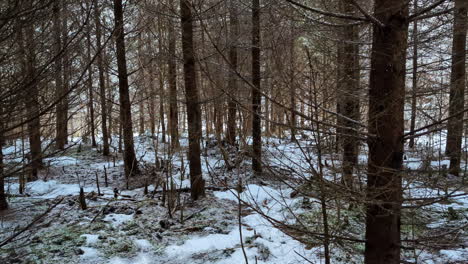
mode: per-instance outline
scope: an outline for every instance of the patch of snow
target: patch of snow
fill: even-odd
[[[108,214],[110,215],[106,215],[106,216],[103,220],[110,223],[115,227],[117,227],[123,224],[132,220],[133,220],[133,215],[119,214]]]
[[[99,235],[86,234],[82,234],[84,235],[81,235],[81,237],[85,237],[86,239],[86,245],[92,245],[96,244],[99,240],[98,239]]]
[[[190,239],[186,241],[181,245],[173,245],[166,248],[166,253],[170,256],[180,259],[192,254],[205,251],[214,250],[221,250],[234,247],[240,243],[239,237],[240,239],[239,233],[237,229],[236,229],[227,234],[212,234],[207,236],[201,237],[195,237]],[[244,240],[248,235],[253,235],[253,231],[243,230],[243,234]]]
[[[110,259],[107,263],[108,264],[149,264],[162,263],[155,260],[155,256],[151,254],[141,252],[139,253],[138,253],[136,257],[129,259],[124,258],[120,257],[114,257]]]
[[[93,259],[99,257],[99,251],[97,249],[89,247],[80,247],[81,251],[82,249],[84,253],[79,257],[82,259]]]
[[[466,258],[468,255],[468,251],[467,249],[463,249],[459,248],[461,249],[447,250],[441,250],[440,253],[445,256],[451,261],[449,262],[456,261],[464,261],[468,260]]]
[[[147,240],[145,239],[138,239],[134,241],[134,244],[140,249],[144,251],[148,251],[153,248],[152,244]]]
[[[67,156],[62,156],[58,157],[54,157],[45,159],[46,164],[47,163],[50,163],[50,165],[59,167],[66,166],[75,165],[79,163],[79,161],[75,158]]]

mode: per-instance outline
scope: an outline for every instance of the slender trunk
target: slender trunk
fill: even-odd
[[[159,87],[159,112],[161,127],[162,138],[162,142],[165,143],[166,141],[166,126],[165,122],[164,103],[164,76],[160,70]]]
[[[97,55],[97,59],[99,79],[99,88],[101,108],[101,128],[103,144],[103,148],[102,152],[104,156],[109,156],[109,140],[107,124],[107,120],[108,114],[107,116],[106,97],[106,88],[104,76],[104,67],[102,47],[101,40],[101,36],[100,11],[98,4],[98,0],[94,0],[94,19],[96,30],[96,39]]]
[[[418,20],[414,20],[413,25],[413,31],[412,35],[413,39],[413,55],[412,84],[411,110],[410,129],[410,135],[414,135],[415,126],[416,122],[416,118],[417,96],[417,86],[418,56]],[[414,139],[412,136],[409,141],[409,148],[414,148]],[[414,10],[418,10],[418,1],[414,0]]]
[[[56,101],[57,99],[56,108],[56,145],[57,149],[63,150],[65,148],[65,144],[67,135],[66,131],[64,131],[64,121],[65,116],[64,107],[64,100],[63,98],[64,94],[63,71],[63,56],[58,54],[62,54],[62,22],[60,17],[62,12],[60,10],[60,1],[54,1],[53,8],[53,20],[54,42],[54,51],[58,56],[54,62],[55,89]]]
[[[336,108],[337,116],[336,120],[337,124],[335,140],[335,151],[340,154],[342,150],[342,138],[343,130],[341,129],[344,125],[342,115],[344,111],[342,106],[343,104],[343,89],[345,85],[344,80],[345,80],[344,75],[344,65],[341,63],[345,61],[344,54],[344,45],[345,47],[344,41],[339,40],[339,42],[337,45],[337,63],[336,70],[337,68],[336,93]],[[341,34],[343,38],[345,32],[343,28]],[[342,5],[341,0],[340,1],[340,5]]]
[[[235,2],[231,1],[229,8],[229,29],[230,27],[229,36],[229,62],[231,65],[231,70],[229,74],[228,91],[228,118],[227,125],[226,138],[227,142],[231,145],[236,145],[236,120],[237,104],[236,102],[238,85],[237,84],[237,74],[236,74],[238,66],[237,38],[239,37],[239,21],[237,11],[237,7]]]
[[[184,64],[184,70],[187,111],[189,144],[188,157],[189,161],[191,188],[191,195],[192,199],[196,200],[201,197],[205,196],[205,182],[202,175],[200,155],[200,141],[202,132],[201,125],[201,114],[195,68],[195,56],[193,36],[193,19],[190,0],[180,0],[180,5],[182,32],[182,48]]]
[[[177,93],[177,75],[176,52],[176,38],[174,30],[174,23],[170,17],[168,21],[169,29],[168,33],[169,37],[169,43],[168,47],[169,55],[168,61],[169,101],[169,130],[171,138],[171,149],[173,150],[180,146],[179,139],[179,125],[178,116]],[[170,0],[171,7],[173,7],[173,0]]]
[[[401,243],[400,238],[400,232],[402,193],[401,173],[403,160],[404,108],[405,96],[406,58],[408,24],[407,20],[408,12],[407,0],[376,0],[374,16],[386,26],[381,26],[374,24],[373,29],[369,98],[369,134],[376,135],[368,139],[369,152],[366,208],[365,263],[370,264],[399,264]]]
[[[158,72],[159,74],[159,111],[161,130],[162,139],[162,143],[166,143],[166,126],[165,122],[164,103],[164,99],[165,79],[164,81],[165,75],[164,68],[160,67]],[[162,20],[161,17],[158,17],[158,23],[159,35],[162,36],[163,34],[162,28],[163,28],[162,24]],[[158,42],[159,47],[159,50],[163,50],[163,38],[161,37]]]
[[[145,133],[145,128],[144,105],[144,93],[142,92],[140,92],[139,105],[139,134],[142,135]],[[139,87],[143,89],[141,90],[144,90],[143,87]]]
[[[2,148],[3,150],[4,140],[3,133],[1,132],[3,129],[3,121],[5,120],[3,114],[3,108],[4,107],[0,106],[0,211],[2,211],[8,209],[8,204],[5,193],[4,176],[4,170],[3,165],[4,167],[3,158],[3,153]]]
[[[122,124],[124,149],[124,158],[125,176],[128,178],[134,175],[139,174],[139,170],[134,148],[132,119],[131,114],[131,104],[130,100],[128,79],[125,47],[124,34],[124,26],[123,13],[122,0],[114,0],[114,10],[115,26],[116,28],[115,33],[117,57],[118,74],[119,84],[120,119]]]
[[[453,30],[452,55],[452,66],[451,70],[449,116],[453,117],[448,120],[447,131],[447,139],[446,152],[450,159],[450,165],[449,172],[454,175],[459,175],[460,169],[461,149],[463,129],[463,117],[464,101],[466,69],[466,48],[467,26],[468,21],[467,16],[467,7],[468,3],[464,0],[456,0],[454,12],[455,14]]]
[[[149,64],[148,77],[148,83],[147,92],[148,100],[149,98],[148,104],[150,119],[151,132],[152,136],[154,136],[156,132],[156,117],[155,102],[156,94],[154,82],[154,66],[151,60]],[[152,47],[150,38],[148,36],[147,47],[151,55],[153,52],[153,47]]]
[[[252,74],[252,81],[253,85],[252,90],[252,133],[253,143],[252,166],[255,175],[258,176],[262,174],[262,162],[261,158],[262,154],[261,147],[261,116],[260,118],[261,110],[261,77],[260,66],[261,68],[260,59],[260,7],[259,0],[252,0]]]
[[[97,146],[95,136],[95,125],[94,100],[94,96],[92,80],[91,54],[91,27],[88,27],[87,38],[87,60],[89,64],[88,67],[88,79],[87,81],[89,96],[88,100],[90,120],[89,121],[92,146],[92,147],[96,147]]]
[[[342,114],[344,117],[341,124],[346,128],[342,130],[343,164],[343,176],[345,184],[349,188],[353,188],[353,171],[358,162],[358,157],[357,124],[352,120],[359,121],[360,96],[359,89],[360,84],[359,46],[359,29],[357,25],[343,27],[343,52],[341,65],[343,65],[342,73],[343,73],[343,83],[341,100]],[[344,13],[352,15],[355,8],[350,0],[347,0],[342,3]]]
[[[71,64],[70,55],[69,49],[63,49],[63,83],[62,98],[61,121],[60,119],[61,125],[61,136],[64,143],[67,144],[68,142],[68,117],[69,119],[68,113],[69,107],[68,94],[70,87]],[[67,5],[66,1],[62,1],[62,39],[65,46],[69,41],[68,34],[68,24]]]
[[[295,70],[295,53],[294,51],[295,47],[294,24],[293,20],[291,23],[291,33],[290,54],[289,83],[289,90],[291,114],[290,115],[290,123],[289,121],[291,136],[291,141],[296,141],[296,103]]]

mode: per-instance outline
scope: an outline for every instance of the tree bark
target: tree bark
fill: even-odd
[[[169,39],[168,49],[169,53],[168,62],[169,100],[169,130],[171,138],[171,151],[179,147],[179,126],[178,115],[177,92],[177,75],[176,52],[176,38],[174,30],[174,23],[171,18],[168,19],[169,33],[168,31]],[[171,7],[173,7],[173,0],[170,0]]]
[[[291,141],[296,141],[296,105],[296,97],[295,74],[295,42],[294,23],[295,22],[291,21],[291,34],[290,53],[289,80],[290,78],[289,86],[290,106],[291,110],[289,123],[290,127],[291,137]]]
[[[27,123],[30,148],[29,158],[30,162],[31,172],[28,176],[28,181],[33,181],[38,179],[38,170],[42,168],[43,163],[42,161],[41,138],[39,109],[39,94],[36,77],[36,59],[34,25],[31,23],[25,26],[25,33],[28,37],[28,40],[25,44],[24,40],[23,31],[20,26],[17,33],[18,35],[18,40],[20,48],[20,53],[23,58],[23,72],[25,77],[24,80],[25,85],[24,90],[24,101],[28,119],[31,120]]]
[[[5,193],[4,178],[4,172],[3,151],[2,151],[4,143],[4,139],[3,134],[1,131],[3,131],[4,126],[3,125],[4,119],[5,121],[3,114],[3,106],[0,106],[0,211],[2,211],[8,209],[8,204]]]
[[[350,129],[342,129],[343,135],[341,134],[343,151],[343,176],[345,184],[349,188],[353,188],[353,171],[358,162],[358,155],[357,124],[351,120],[359,121],[360,115],[359,111],[360,103],[360,92],[359,94],[360,78],[359,51],[359,29],[357,25],[352,25],[342,28],[343,32],[342,36],[343,46],[342,62],[340,63],[343,67],[342,71],[343,75],[343,86],[339,92],[342,94],[340,104],[342,108],[342,114],[345,118],[341,122],[344,127]],[[343,13],[353,15],[354,6],[350,0],[342,1]]]
[[[416,118],[417,96],[417,87],[418,81],[417,77],[418,65],[418,20],[414,20],[413,25],[413,31],[412,35],[413,37],[413,56],[412,83],[411,108],[410,131],[410,135],[414,135],[414,133],[416,122]],[[414,148],[414,137],[411,137],[409,141],[409,148]],[[414,10],[417,10],[418,6],[418,1],[414,0]]]
[[[152,136],[154,136],[156,132],[156,115],[155,102],[156,94],[154,82],[154,67],[153,62],[151,59],[149,62],[148,76],[147,77],[148,81],[148,85],[146,88],[148,99],[148,104],[150,119],[150,127]],[[148,35],[147,42],[147,49],[150,54],[153,54],[153,48],[150,37]]]
[[[468,21],[467,16],[467,7],[468,3],[464,0],[455,0],[454,17],[453,35],[452,50],[452,65],[451,70],[449,116],[452,117],[448,120],[447,131],[447,139],[446,152],[450,159],[450,164],[449,173],[458,176],[460,172],[461,149],[463,130],[463,118],[464,114],[462,112],[464,108],[466,65],[466,48],[467,26]]]
[[[129,88],[125,48],[124,33],[124,26],[123,13],[122,0],[114,0],[114,10],[115,26],[116,28],[115,33],[117,57],[118,74],[119,84],[120,119],[122,125],[124,149],[124,156],[125,176],[128,178],[134,175],[139,174],[139,170],[134,148],[133,131],[131,112],[131,105],[129,93]]]
[[[374,135],[368,139],[369,152],[366,213],[366,223],[365,264],[400,264],[400,227],[402,195],[401,176],[403,157],[404,111],[405,93],[406,61],[408,23],[408,6],[406,0],[375,0],[374,17],[384,24],[384,26],[373,24],[373,42],[372,47],[369,98],[369,134]]]
[[[253,85],[252,90],[252,134],[253,142],[252,165],[254,173],[257,176],[261,175],[262,171],[262,162],[261,158],[262,154],[261,147],[262,142],[261,141],[261,93],[260,50],[260,7],[259,0],[252,0],[252,46],[251,50],[252,56],[252,81]]]
[[[96,35],[97,59],[99,79],[99,88],[101,108],[101,125],[103,145],[102,154],[107,157],[110,154],[109,149],[109,133],[107,125],[107,112],[108,110],[106,106],[106,88],[104,74],[104,67],[102,47],[101,40],[102,32],[101,34],[100,14],[100,10],[98,4],[98,0],[94,0],[94,19],[96,30]]]
[[[89,63],[88,68],[88,77],[87,81],[88,89],[88,96],[89,114],[90,118],[89,122],[92,148],[97,146],[96,142],[95,131],[95,121],[94,100],[93,81],[92,75],[91,58],[91,26],[88,27],[87,36],[87,62]]]
[[[196,200],[205,195],[205,183],[202,174],[200,155],[200,141],[202,133],[201,124],[201,114],[199,98],[199,93],[197,88],[197,84],[195,68],[195,56],[193,36],[193,19],[190,0],[180,0],[180,5],[182,32],[182,47],[184,66],[183,64],[184,72],[188,128],[189,144],[188,156],[189,162],[191,186],[191,195],[192,199]]]
[[[58,55],[54,62],[55,88],[55,93],[57,102],[56,107],[56,145],[57,149],[64,150],[67,135],[67,131],[65,130],[64,119],[66,123],[66,114],[64,110],[64,96],[65,90],[63,79],[63,59],[62,52],[62,26],[60,1],[55,0],[53,6],[53,20],[54,42],[54,52]]]

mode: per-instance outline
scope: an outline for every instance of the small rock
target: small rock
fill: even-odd
[[[159,222],[159,223],[161,227],[161,228],[166,229],[170,228],[171,224],[168,220],[162,220],[160,221]]]
[[[116,209],[116,208],[112,206],[107,206],[109,207],[104,208],[103,213],[103,215],[108,215],[106,214],[114,213]]]
[[[83,255],[84,253],[84,252],[81,248],[78,248],[74,249],[75,254],[78,255]]]

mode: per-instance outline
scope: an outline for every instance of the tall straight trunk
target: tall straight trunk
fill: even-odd
[[[148,104],[150,119],[150,127],[152,136],[154,136],[156,132],[156,115],[155,102],[156,94],[154,82],[154,66],[152,60],[149,61],[148,77],[147,75],[148,81],[148,85],[146,88],[146,90],[148,98]],[[147,40],[147,48],[150,54],[153,54],[153,47],[151,43],[152,43],[150,37],[148,37]]]
[[[143,87],[140,87],[142,91],[140,92],[139,105],[139,134],[142,135],[145,133],[145,125],[144,108],[144,85],[142,85]]]
[[[461,149],[463,130],[463,118],[464,114],[462,112],[464,108],[465,79],[466,75],[466,48],[467,26],[468,21],[467,16],[467,7],[468,3],[464,0],[455,0],[452,50],[452,64],[451,71],[449,116],[453,118],[448,119],[447,132],[447,139],[446,152],[450,159],[450,165],[449,172],[454,175],[459,175],[460,169]]]
[[[165,79],[164,81],[165,75],[164,68],[160,67],[158,72],[159,74],[158,78],[159,80],[159,112],[161,129],[162,141],[164,143],[166,143],[166,125],[165,121],[164,102],[164,95],[165,97],[164,89]],[[163,35],[162,28],[163,28],[162,24],[162,20],[160,16],[158,18],[158,23],[159,35],[161,36]],[[163,38],[161,37],[158,42],[159,47],[159,50],[163,50]]]
[[[408,6],[406,0],[375,0],[374,15],[384,26],[374,24],[373,29],[369,98],[368,127],[369,134],[373,136],[368,139],[369,153],[367,187],[365,260],[365,264],[400,264],[400,232],[402,193],[401,173],[403,160],[404,108],[405,96],[406,58],[408,23]]]
[[[344,111],[342,106],[343,104],[343,87],[345,86],[344,79],[345,81],[344,72],[344,65],[342,65],[342,62],[345,61],[344,54],[344,47],[345,45],[343,41],[339,41],[337,45],[337,67],[336,65],[337,70],[336,77],[337,77],[336,82],[336,108],[337,116],[336,120],[337,124],[335,140],[335,147],[336,147],[335,151],[339,154],[342,150],[342,137],[343,131],[342,127],[344,126],[344,119],[342,116]],[[341,34],[344,35],[344,29],[342,29]],[[340,0],[340,5],[344,4]],[[344,37],[340,36],[338,37]]]
[[[28,124],[28,131],[30,147],[30,159],[31,173],[28,178],[28,181],[33,181],[38,179],[38,170],[42,168],[41,132],[40,131],[39,100],[39,94],[37,81],[35,80],[36,74],[36,63],[34,26],[30,24],[26,26],[26,35],[28,36],[28,40],[25,44],[23,35],[20,29],[19,33],[20,45],[24,50],[21,52],[25,55],[24,66],[26,78],[26,83],[30,84],[24,88],[25,105],[29,121]]]
[[[164,76],[161,69],[160,69],[159,74],[159,111],[161,130],[162,138],[162,142],[165,143],[166,141],[166,126],[165,121],[164,102]]]
[[[252,46],[251,50],[252,56],[252,81],[253,85],[252,90],[252,134],[253,142],[252,165],[253,170],[255,175],[258,176],[262,173],[262,164],[261,155],[262,157],[261,144],[261,92],[260,53],[260,7],[259,0],[252,0]]]
[[[4,126],[3,125],[4,119],[5,121],[3,114],[3,108],[4,107],[0,106],[0,211],[2,211],[8,209],[8,204],[5,193],[4,176],[4,172],[3,151],[2,151],[4,143],[4,139],[3,134],[1,131],[3,131]]]
[[[171,138],[171,149],[173,150],[180,146],[179,139],[179,125],[178,116],[177,93],[177,75],[176,52],[176,38],[174,30],[174,23],[171,17],[168,19],[169,33],[168,31],[169,39],[168,49],[169,53],[168,61],[169,101],[169,130]],[[170,3],[173,8],[173,0],[171,0]]]
[[[64,122],[66,123],[66,114],[64,111],[64,97],[65,89],[63,79],[63,56],[58,54],[62,54],[62,23],[61,14],[64,12],[61,12],[61,5],[60,1],[56,0],[53,5],[53,20],[54,42],[54,51],[58,56],[54,62],[55,89],[56,101],[57,99],[56,108],[56,145],[57,149],[63,150],[65,147],[67,132],[65,129]]]
[[[238,66],[237,38],[239,37],[239,22],[236,3],[232,0],[229,7],[229,61],[231,69],[229,73],[228,90],[229,93],[228,98],[228,116],[226,136],[226,140],[230,145],[234,145],[236,142],[236,119],[237,105],[236,101],[238,85],[237,84],[237,74],[236,74]]]
[[[294,56],[295,42],[294,35],[291,40],[290,47],[290,70],[289,74],[290,84],[289,90],[290,92],[289,97],[290,95],[290,105],[291,111],[289,123],[290,127],[291,137],[291,141],[295,141],[296,139],[296,103],[295,70],[295,60]],[[291,29],[292,31],[294,28],[294,24],[292,24]]]
[[[88,96],[89,114],[90,118],[89,122],[92,147],[96,147],[97,146],[95,136],[95,121],[94,100],[94,96],[92,75],[91,58],[91,26],[88,27],[87,36],[87,61],[89,65],[88,66],[88,77],[87,81],[88,91]]]
[[[63,88],[62,109],[63,113],[61,123],[62,121],[62,136],[64,136],[64,141],[66,145],[68,142],[68,121],[69,117],[68,114],[69,110],[69,106],[68,93],[70,89],[71,63],[70,54],[69,49],[64,49],[63,54]],[[62,1],[62,37],[64,45],[69,42],[68,31],[68,26],[67,1]]]
[[[106,63],[105,80],[104,92],[106,93],[104,99],[109,102],[106,107],[107,124],[107,128],[108,134],[107,132],[109,142],[109,146],[112,146],[112,135],[114,131],[115,135],[119,133],[119,122],[116,122],[115,118],[113,118],[114,107],[114,103],[113,84],[110,79],[111,77],[110,73],[111,69],[109,64],[111,59],[111,57],[105,52],[103,53],[104,57],[108,63]]]
[[[351,25],[343,28],[343,53],[342,55],[343,61],[339,63],[342,65],[343,81],[340,93],[342,93],[340,105],[343,110],[341,114],[345,117],[342,121],[342,125],[348,129],[343,129],[342,141],[343,153],[343,176],[345,184],[349,188],[353,188],[353,171],[358,162],[358,157],[357,124],[351,120],[359,121],[359,116],[360,96],[359,89],[360,83],[359,50],[359,29],[357,25]],[[342,1],[342,7],[345,14],[353,15],[354,6],[350,0]]]
[[[139,170],[134,148],[133,131],[131,112],[131,105],[129,93],[129,88],[125,48],[124,33],[124,26],[123,13],[122,0],[114,0],[115,34],[117,57],[118,74],[119,84],[120,119],[122,125],[124,149],[124,159],[125,175],[127,178],[140,173]]]
[[[102,152],[104,156],[109,156],[109,133],[107,125],[107,112],[108,110],[106,106],[106,88],[104,75],[103,48],[101,43],[101,39],[102,33],[101,34],[100,14],[100,10],[98,4],[98,0],[94,0],[94,19],[96,31],[96,38],[97,58],[99,81],[99,88],[101,108],[101,127],[102,133],[103,147]]]
[[[138,129],[139,135],[144,135],[145,131],[145,113],[144,109],[147,83],[145,81],[146,69],[147,65],[142,53],[143,42],[142,39],[142,35],[139,35],[137,39],[137,53],[139,65],[141,69],[138,73],[139,75],[136,81],[137,90],[140,91],[136,96],[138,103]]]
[[[417,87],[418,81],[417,77],[418,65],[418,20],[413,20],[413,31],[412,35],[413,43],[413,56],[412,83],[411,106],[410,132],[410,135],[414,135],[415,126],[416,122],[416,118],[417,96]],[[409,141],[409,148],[414,148],[414,137],[411,137]],[[414,11],[418,9],[418,1],[414,0],[413,7]]]
[[[195,66],[195,56],[193,36],[193,19],[190,0],[180,0],[181,23],[182,29],[182,47],[184,66],[183,64],[184,72],[186,99],[189,145],[188,156],[190,172],[191,190],[191,195],[192,199],[196,200],[205,195],[205,183],[202,174],[200,155],[200,141],[202,133],[201,124],[201,114],[199,98],[199,92],[197,88],[197,84]]]

